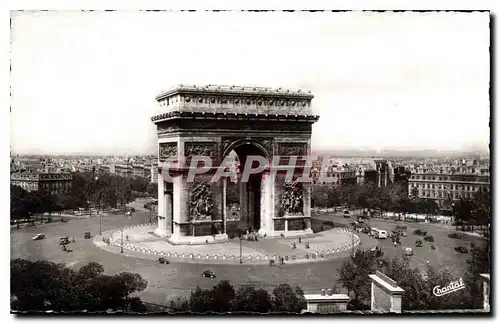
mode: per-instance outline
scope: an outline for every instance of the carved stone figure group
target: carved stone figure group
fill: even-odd
[[[286,214],[297,214],[303,212],[303,188],[301,183],[295,182],[288,182],[290,183],[285,183],[282,201],[282,205],[284,210]]]

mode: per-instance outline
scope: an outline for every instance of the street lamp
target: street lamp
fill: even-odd
[[[242,257],[242,235],[241,233],[239,238],[240,244],[240,264],[244,263],[243,262]]]

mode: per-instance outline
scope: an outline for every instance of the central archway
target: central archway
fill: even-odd
[[[224,159],[232,154],[237,157],[234,161],[237,174],[236,180],[238,188],[239,200],[238,198],[239,218],[237,222],[233,221],[227,228],[227,234],[230,236],[235,236],[242,232],[247,232],[260,231],[262,227],[265,204],[262,203],[266,200],[262,193],[270,194],[263,189],[263,175],[266,174],[265,171],[250,175],[248,181],[243,182],[241,175],[249,157],[254,156],[264,157],[269,163],[270,154],[267,152],[262,144],[254,140],[245,139],[233,142],[224,153]],[[230,206],[226,203],[224,207],[226,214],[230,214],[235,206]],[[227,191],[225,191],[225,196],[223,201],[227,202]],[[234,183],[230,183],[229,185],[234,185]],[[228,185],[226,181],[226,188]]]

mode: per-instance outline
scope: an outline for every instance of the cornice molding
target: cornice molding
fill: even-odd
[[[264,97],[274,97],[293,98],[310,100],[314,98],[310,90],[305,91],[301,89],[289,89],[264,87],[244,86],[210,85],[201,86],[195,85],[182,85],[182,84],[173,87],[160,93],[156,98],[157,101],[179,94],[206,95],[241,96]]]
[[[305,122],[314,123],[318,121],[320,116],[318,115],[281,114],[245,113],[218,113],[214,112],[210,113],[206,112],[183,112],[175,111],[157,115],[151,118],[152,122],[157,123],[161,121],[172,120],[192,119],[205,120],[218,120],[223,121],[236,120],[259,121],[275,121],[298,122]]]

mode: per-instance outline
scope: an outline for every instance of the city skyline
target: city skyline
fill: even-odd
[[[11,150],[18,154],[63,154],[134,155],[156,153],[156,133],[150,117],[162,111],[153,97],[173,84],[229,84],[310,89],[314,95],[313,108],[321,117],[313,129],[312,150],[370,149],[375,150],[404,150],[487,151],[489,142],[489,13],[337,13],[333,14],[309,13],[247,13],[111,12],[60,12],[12,12],[11,49]]]

